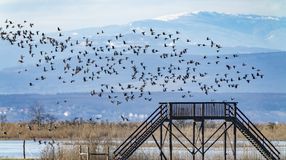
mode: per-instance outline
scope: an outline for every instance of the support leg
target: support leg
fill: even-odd
[[[172,148],[173,150],[172,145],[172,120],[170,120],[169,125],[169,149],[170,155],[169,159],[172,160]]]
[[[202,135],[201,139],[202,153],[202,160],[204,160],[204,154],[205,156],[204,147],[204,120],[202,120],[201,125],[201,137]]]
[[[163,156],[162,152],[163,146],[163,131],[162,127],[163,127],[161,124],[160,129],[160,149],[161,147],[160,155],[160,159],[163,160]]]
[[[196,122],[194,120],[193,122],[193,145],[194,143],[193,150],[193,160],[195,160],[195,148],[196,142],[195,138],[196,136],[195,135],[196,131],[195,130],[196,126]]]
[[[225,129],[224,136],[224,160],[228,159],[227,158],[227,141],[226,143],[227,139],[227,133],[226,128],[227,130],[227,124],[225,120],[224,125],[224,131]]]
[[[233,127],[234,125],[233,130],[233,137],[234,135],[233,140],[233,147],[234,151],[233,149],[233,154],[234,160],[236,160],[236,137],[237,139],[236,135],[237,137],[236,131],[236,127],[234,124]]]

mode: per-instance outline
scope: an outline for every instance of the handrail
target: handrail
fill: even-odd
[[[114,152],[115,153],[130,139],[141,127],[142,126],[157,112],[162,106],[161,104],[146,120],[131,134]]]
[[[163,115],[167,113],[166,106],[162,107],[162,105],[160,105],[144,122],[125,140],[114,152],[115,156],[116,155],[121,152],[124,148],[121,148],[125,145],[131,142],[137,137],[138,137],[138,133],[142,132],[142,131],[147,128],[145,127],[147,126],[156,118],[157,118],[158,115],[161,114]],[[164,112],[157,112],[159,109],[163,111],[164,109]]]
[[[132,142],[134,139],[138,137],[138,134],[139,133],[143,131],[143,130],[147,128],[148,129],[146,126],[147,126],[160,114],[161,114],[160,112],[158,113],[154,116],[152,118],[149,122],[146,123],[145,121],[138,129],[138,132],[133,132],[135,135],[134,136],[129,138],[125,141],[126,143],[123,144],[126,144],[127,142],[127,146],[128,144],[128,143]],[[118,151],[120,152],[125,148],[122,148]],[[163,112],[163,114],[167,113],[167,110]],[[165,108],[166,107],[162,108],[165,109]],[[137,134],[136,134],[134,133],[138,133]]]
[[[258,130],[258,128],[244,115],[241,111],[241,109],[240,111],[237,107],[237,109],[247,120],[258,132],[263,138],[265,140],[278,152],[279,155],[280,153],[270,141],[262,134],[260,130]]]
[[[159,104],[220,104],[224,103],[229,104],[236,104],[239,102],[230,102],[224,101],[226,102],[159,102]]]
[[[250,129],[254,132],[256,136],[262,140],[263,141],[265,140],[260,138],[262,137],[259,137],[259,133],[258,135],[257,131],[254,130],[250,124],[249,126],[249,121],[244,120],[242,116],[239,114],[236,115],[239,117],[240,117],[241,120],[247,125],[248,129]],[[243,123],[240,121],[239,121],[239,122]],[[232,113],[231,111],[230,113]],[[238,119],[238,120],[239,120],[240,119]]]
[[[247,124],[249,128],[247,129],[250,129],[253,133],[256,138],[260,139],[263,143],[260,142],[262,145],[270,149],[271,152],[275,154],[275,156],[279,157],[278,156],[278,154],[274,151],[273,151],[272,147],[269,146],[269,144],[272,144],[270,142],[266,143],[268,140],[263,138],[260,138],[262,137],[258,134],[257,133],[252,127],[253,126],[251,126],[248,124]],[[241,119],[245,122],[243,123],[248,123],[243,119]],[[237,116],[242,117],[240,115]],[[275,147],[274,149],[276,149]]]
[[[206,103],[187,103],[179,102],[177,103],[171,103],[172,115],[174,117],[208,117],[206,118],[213,117],[218,117],[222,118],[229,117],[228,113],[226,113],[227,111],[226,107],[225,102],[217,103],[219,102],[214,103],[210,102]],[[232,103],[229,105],[233,105],[236,103]],[[166,103],[161,103],[164,104]]]
[[[127,142],[124,144],[128,145],[124,147],[124,148],[121,148],[118,152],[119,152],[119,153],[123,151],[124,149],[125,148],[128,149],[128,147],[126,147],[128,146],[133,144],[131,143],[134,139],[138,138],[138,134],[142,132],[143,130],[147,128],[148,131],[149,128],[145,126],[147,126],[156,118],[158,114],[156,114],[152,119],[150,122],[146,123],[144,124],[146,125],[141,125],[145,127],[141,128],[143,127],[140,127],[140,131],[136,135],[132,137],[125,141]],[[167,111],[164,111],[165,114]],[[144,133],[146,132],[145,130]],[[116,155],[118,154],[117,152]]]
[[[148,133],[148,136],[149,134],[149,136],[153,133],[149,131],[153,131],[152,130],[152,128],[148,127],[150,128],[146,128],[148,129],[144,132],[145,133],[143,134]],[[127,153],[127,155],[135,151],[136,149],[136,147],[132,147],[131,150],[129,150],[130,151],[127,150],[125,151],[124,154],[126,151],[129,151],[128,152]],[[144,141],[139,141],[139,145],[141,145]],[[136,143],[132,143],[130,146],[134,145]],[[140,137],[141,139],[142,140],[142,137]],[[139,139],[134,140],[136,141]],[[138,145],[137,143],[135,146]],[[147,132],[149,132],[151,133],[149,133]]]
[[[236,112],[238,117],[235,117],[237,118],[239,117],[244,123],[246,123],[249,128],[254,134],[255,136],[263,142],[262,145],[267,146],[270,150],[271,152],[275,154],[275,156],[279,157],[280,152],[276,149],[274,145],[262,134],[260,130],[258,130],[258,128],[247,118],[243,112],[236,107],[236,111],[239,111],[237,112]],[[229,105],[229,106],[233,111],[234,109],[233,107]],[[233,114],[230,110],[228,111]]]
[[[128,149],[129,148],[131,147],[126,147],[127,149],[127,150],[124,151],[123,154],[126,154],[127,151],[127,154],[127,155],[131,153],[135,150],[136,150],[136,147],[135,147],[130,148],[132,149],[128,151]],[[152,127],[148,127],[143,133],[144,134],[148,133],[148,132],[152,131]],[[139,139],[141,140],[142,138],[142,133],[141,136],[139,136],[139,138],[137,138],[134,142],[138,141]],[[135,146],[138,145],[136,143],[132,143],[129,145],[132,146],[135,144]],[[167,113],[167,109],[166,111],[165,109],[164,114]],[[156,123],[158,119],[162,117],[158,117],[156,120]],[[142,142],[139,141],[142,145],[143,140]],[[156,115],[154,118],[157,117]],[[136,138],[135,136],[133,139]],[[152,125],[154,124],[153,122]],[[166,115],[165,116],[166,118]]]

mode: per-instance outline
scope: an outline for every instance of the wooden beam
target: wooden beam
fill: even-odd
[[[162,152],[162,148],[157,141],[154,135],[152,133],[152,138],[153,138],[156,144],[160,151],[160,155],[161,159],[163,156],[165,160],[167,160],[167,159],[163,151]]]

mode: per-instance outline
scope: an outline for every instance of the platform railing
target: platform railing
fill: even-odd
[[[172,120],[181,119],[193,119],[196,121],[202,121],[209,119],[218,119],[228,121],[238,128],[246,137],[263,155],[267,159],[279,160],[280,153],[275,147],[259,130],[245,115],[242,111],[237,108],[237,102],[160,102],[160,106],[133,132],[114,152],[114,159],[120,160],[127,159],[131,156],[134,151],[149,137],[156,131],[156,129],[166,121],[172,123]]]
[[[159,104],[166,104],[169,106],[168,109],[169,113],[173,113],[170,116],[175,119],[178,118],[178,119],[183,118],[224,118],[233,116],[231,112],[232,107],[236,106],[237,102],[188,102],[162,102]]]

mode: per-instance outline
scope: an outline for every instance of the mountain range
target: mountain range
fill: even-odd
[[[224,87],[220,88],[217,94],[210,94],[214,97],[199,95],[199,88],[191,84],[185,88],[194,91],[194,99],[187,99],[192,101],[208,99],[225,100],[222,96],[231,96],[238,97],[239,102],[247,109],[250,115],[253,114],[256,121],[283,121],[283,116],[286,115],[284,107],[278,107],[285,104],[286,81],[286,46],[283,44],[286,40],[286,17],[275,17],[251,15],[238,15],[210,12],[198,12],[167,16],[146,20],[137,21],[124,25],[117,25],[102,27],[86,28],[64,32],[64,36],[70,36],[74,39],[79,39],[84,36],[88,37],[98,44],[104,44],[103,41],[119,33],[139,44],[151,44],[158,48],[162,48],[161,44],[149,38],[137,38],[132,35],[132,28],[141,31],[149,30],[151,27],[155,31],[174,33],[179,30],[183,38],[190,38],[195,43],[200,43],[205,41],[206,37],[210,37],[216,42],[222,45],[223,47],[220,53],[215,53],[210,49],[201,49],[195,46],[189,46],[191,53],[185,56],[186,59],[202,59],[202,55],[208,55],[208,59],[213,60],[217,55],[222,56],[226,56],[234,54],[239,54],[238,58],[222,63],[224,65],[229,63],[238,64],[246,63],[251,67],[259,68],[264,75],[263,79],[259,79],[249,84],[245,83],[241,83],[238,89],[231,89]],[[88,94],[90,90],[98,87],[100,83],[104,83],[104,80],[100,80],[95,83],[91,82],[86,83],[62,84],[57,81],[58,72],[54,73],[46,73],[47,80],[38,83],[31,88],[28,84],[43,73],[35,68],[33,59],[28,59],[24,65],[17,64],[17,60],[20,54],[26,51],[10,45],[6,42],[0,41],[0,55],[4,58],[0,58],[0,111],[10,113],[10,119],[19,120],[27,119],[28,114],[21,115],[21,113],[26,113],[29,107],[36,101],[40,101],[45,106],[49,106],[48,111],[55,114],[58,118],[85,117],[95,116],[103,117],[105,116],[110,117],[115,116],[114,108],[105,98],[92,97]],[[160,93],[158,88],[148,88],[154,93],[153,102],[138,101],[130,102],[118,107],[117,116],[121,114],[129,115],[130,118],[143,118],[152,111],[158,102],[162,100],[167,101],[171,99],[181,101],[180,97],[180,93]],[[140,60],[146,62],[146,66],[152,66],[153,64],[164,65],[165,62],[155,57],[151,54],[145,54]],[[204,65],[201,69],[209,73],[216,73],[222,69],[216,66],[208,67]],[[66,52],[59,56],[55,66],[59,70],[61,67],[61,62],[63,58],[74,56]],[[129,70],[127,70],[127,74],[119,78],[128,83],[131,77],[127,77]],[[96,37],[96,33],[104,29],[105,34],[101,38]],[[69,99],[69,105],[61,103],[56,105],[56,101],[63,101],[63,99]],[[259,115],[266,115],[273,111],[273,116],[265,117],[263,120],[259,119]],[[22,74],[18,74],[19,71],[23,71],[24,68],[29,71]],[[109,83],[115,83],[113,77],[109,77]],[[178,46],[185,47],[183,43],[179,43]],[[52,36],[56,33],[48,33]],[[49,49],[46,45],[43,49]],[[254,112],[259,109],[259,112]]]

